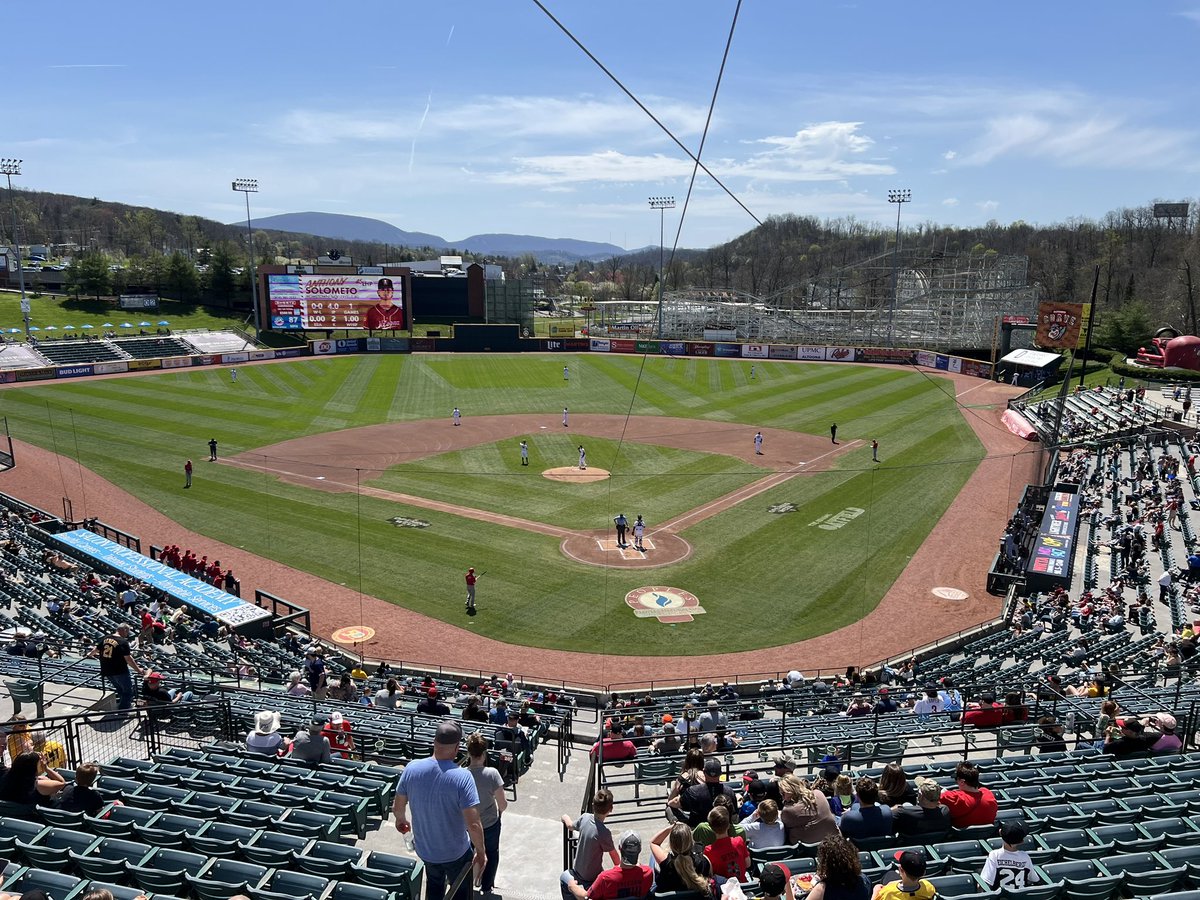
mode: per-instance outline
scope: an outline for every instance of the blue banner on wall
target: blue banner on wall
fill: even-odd
[[[271,616],[270,612],[131,549],[84,529],[78,529],[73,531],[54,535],[57,540],[99,562],[169,594],[194,609],[212,616],[225,624],[237,626]]]

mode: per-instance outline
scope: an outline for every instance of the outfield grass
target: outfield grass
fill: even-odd
[[[524,645],[633,654],[722,652],[778,645],[854,623],[876,605],[980,460],[983,450],[955,407],[950,383],[920,373],[869,367],[758,361],[753,382],[748,361],[582,355],[322,357],[241,368],[236,386],[222,370],[197,369],[130,378],[88,380],[0,391],[0,406],[15,436],[78,459],[192,530],[433,616],[461,622],[462,572],[468,564],[488,573],[480,585],[480,606],[504,611],[470,620],[473,631]],[[833,470],[794,479],[683,532],[695,551],[684,563],[647,572],[593,568],[563,558],[556,539],[364,496],[316,492],[231,466],[206,466],[206,442],[217,436],[224,456],[301,436],[387,421],[446,418],[456,404],[467,415],[561,411],[690,417],[825,434],[836,420],[841,440],[880,440],[883,465],[873,465],[866,448],[842,454]],[[593,527],[620,512],[644,512],[651,524],[746,482],[762,472],[724,457],[626,443],[617,472],[634,463],[654,468],[659,477],[636,475],[595,485],[563,485],[511,475],[519,466],[514,441],[448,453],[397,467],[378,479],[387,487],[563,525]],[[684,627],[635,618],[622,601],[626,591],[649,583],[672,584],[696,592],[708,612]],[[810,526],[814,520],[852,506],[865,512],[836,532]],[[589,463],[603,467],[611,443],[588,438]],[[197,464],[195,488],[183,492],[181,465],[189,455]],[[429,521],[427,529],[396,528],[388,521],[399,514]],[[566,455],[560,466],[574,462],[568,436],[556,436]],[[87,515],[86,500],[75,491],[75,514]],[[797,511],[775,515],[768,508],[785,502]],[[563,363],[571,365],[571,382],[562,380]],[[556,454],[548,434],[536,440]]]

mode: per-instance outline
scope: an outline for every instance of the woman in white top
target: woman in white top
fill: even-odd
[[[376,692],[373,704],[377,707],[394,710],[403,695],[399,688],[398,681],[394,678],[389,678],[385,687]]]
[[[280,724],[280,713],[276,711],[261,711],[256,716],[254,729],[247,733],[245,743],[248,750],[252,752],[268,755],[276,754],[283,746],[283,740],[278,731]]]

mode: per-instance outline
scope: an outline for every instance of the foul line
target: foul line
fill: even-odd
[[[492,524],[499,524],[518,529],[560,538],[574,536],[577,532],[557,526],[492,512],[434,500],[427,498],[339,481],[291,472],[238,460],[225,460],[230,464],[294,478],[317,482],[321,485],[331,485],[345,488],[349,491],[360,491],[376,498],[398,502],[413,506],[447,513]]]
[[[811,460],[799,463],[795,466],[782,472],[777,472],[707,503],[686,512],[662,524],[658,528],[648,532],[651,536],[659,531],[675,532],[681,529],[682,523],[695,524],[762,493],[808,471],[801,468],[864,442],[855,439]]]

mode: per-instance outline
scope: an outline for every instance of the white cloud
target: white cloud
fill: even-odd
[[[314,145],[353,142],[382,143],[411,141],[416,130],[428,139],[443,135],[502,133],[509,139],[594,139],[598,134],[621,133],[626,140],[645,141],[662,133],[646,116],[624,99],[602,100],[587,97],[497,96],[477,98],[468,102],[424,109],[422,114],[416,106],[405,113],[390,112],[384,115],[375,110],[316,110],[309,108],[288,111],[269,124],[266,130],[286,143]],[[702,107],[670,100],[642,98],[655,113],[678,137],[697,136],[703,129],[707,111]],[[419,115],[424,127],[414,125]]]
[[[1000,205],[998,201],[992,200],[987,200],[976,203],[976,205],[982,212],[989,213],[995,211]]]
[[[1199,24],[1200,24],[1200,8],[1193,8],[1195,9],[1185,10],[1180,12],[1177,14]]]
[[[947,160],[954,160],[957,156],[957,152],[954,150],[948,150],[943,154],[943,158]]]
[[[942,200],[941,204],[946,207],[955,207],[959,205],[959,199],[955,197],[949,197]]]
[[[1165,164],[1192,162],[1188,145],[1194,136],[1187,132],[1162,128],[1133,125],[1119,116],[1096,114],[1086,117],[1055,118],[1026,113],[993,118],[986,122],[985,130],[963,161],[977,165],[987,164],[1003,156],[1018,156],[1048,159],[1070,166],[1088,165],[1106,168],[1159,168]]]
[[[826,122],[806,127],[788,136],[769,136],[744,142],[747,147],[762,146],[766,147],[743,158],[705,159],[705,165],[727,185],[732,179],[748,179],[754,182],[789,182],[840,181],[849,177],[893,174],[895,170],[890,164],[857,157],[865,153],[874,143],[871,138],[858,133],[859,122]],[[532,186],[559,186],[564,182],[633,183],[688,177],[694,165],[688,157],[660,153],[637,155],[609,149],[585,154],[557,154],[515,157],[515,170],[497,172],[490,177],[494,182]]]

